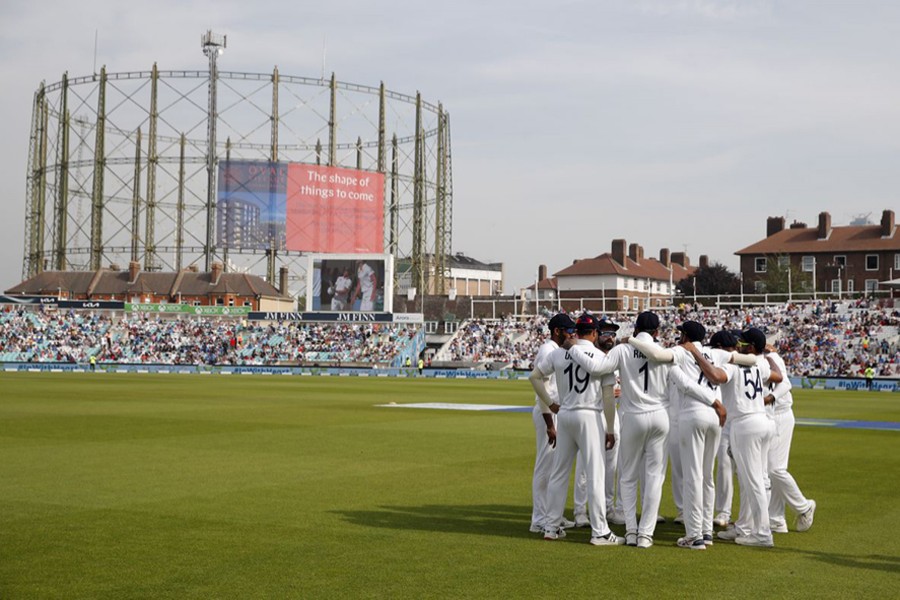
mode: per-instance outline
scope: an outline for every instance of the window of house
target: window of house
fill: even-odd
[[[811,255],[807,255],[802,257],[801,263],[801,267],[803,272],[813,272],[815,265],[815,257]]]
[[[426,321],[425,324],[425,334],[433,334],[437,333],[438,327],[438,321]]]
[[[879,266],[879,256],[876,254],[867,254],[865,258],[866,270],[869,271],[878,270]]]
[[[636,296],[636,297],[633,298],[632,304],[632,308],[636,311],[640,309],[640,298]]]
[[[459,322],[457,321],[446,321],[444,324],[444,332],[450,334],[454,333],[458,330]]]
[[[852,292],[855,291],[855,287],[854,280],[852,279],[848,279],[846,283],[846,288],[848,292]]]
[[[758,281],[754,281],[754,289],[756,293],[765,293],[766,291],[766,284],[764,281],[756,280]]]
[[[865,289],[866,293],[874,292],[877,288],[878,283],[878,279],[865,279]]]
[[[766,257],[756,257],[754,262],[755,266],[755,273],[765,273],[767,270],[767,261]]]
[[[784,255],[782,255],[778,257],[778,262],[780,267],[783,268],[788,268],[790,265],[790,256]]]
[[[834,258],[834,262],[835,266],[843,268],[847,267],[846,266],[846,256],[844,255],[835,255]]]
[[[839,279],[835,279],[831,280],[831,292],[834,293],[840,293],[841,291],[841,280]]]
[[[217,297],[215,302],[217,306],[223,306],[224,304],[224,299],[220,297],[218,299]]]
[[[894,270],[896,271],[900,271],[900,253],[894,255]]]
[[[629,302],[630,298],[626,295],[627,296],[623,296],[623,309],[627,311],[629,306]]]
[[[235,304],[235,302],[234,298],[229,298],[228,302],[228,306],[232,308]]]

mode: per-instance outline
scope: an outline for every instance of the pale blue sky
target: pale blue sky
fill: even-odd
[[[229,47],[220,68],[268,73],[277,64],[282,74],[318,77],[321,73],[323,38],[327,42],[326,68],[343,81],[386,87],[442,103],[451,116],[454,187],[454,249],[481,260],[505,262],[508,292],[532,282],[538,263],[556,272],[577,259],[607,252],[614,237],[641,244],[651,257],[662,247],[687,251],[695,264],[700,253],[735,269],[733,252],[764,237],[766,216],[782,215],[814,224],[820,211],[829,211],[836,226],[868,212],[876,222],[886,207],[900,212],[900,4],[885,0],[727,0],[461,1],[434,6],[408,1],[319,3],[207,1],[114,2],[103,0],[33,2],[8,0],[0,4],[0,140],[3,218],[0,222],[0,288],[18,283],[22,267],[25,177],[32,95],[42,80],[57,81],[65,70],[75,77],[93,72],[95,30],[99,39],[97,62],[112,71],[146,70],[156,61],[163,69],[206,69],[198,38],[207,28],[228,35]]]

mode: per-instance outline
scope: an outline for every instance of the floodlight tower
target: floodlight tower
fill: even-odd
[[[201,38],[201,46],[204,54],[208,57],[209,63],[208,106],[208,132],[207,165],[208,178],[206,207],[207,215],[207,224],[205,248],[205,271],[210,272],[214,249],[216,199],[215,192],[217,175],[216,170],[216,133],[217,111],[216,95],[218,74],[217,69],[217,59],[219,55],[223,54],[227,43],[227,36],[214,33],[209,29]]]

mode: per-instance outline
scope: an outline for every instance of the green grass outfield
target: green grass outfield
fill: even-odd
[[[745,548],[721,541],[704,553],[675,548],[681,527],[661,524],[652,549],[592,547],[587,529],[551,544],[528,532],[534,435],[529,414],[376,408],[386,402],[452,402],[527,405],[533,398],[527,382],[325,377],[0,373],[0,598],[645,598],[890,598],[900,590],[900,485],[900,432],[797,427],[790,467],[802,489],[819,503],[814,527],[807,533],[776,534],[775,549]],[[887,393],[799,391],[795,397],[796,416],[900,422],[900,396]],[[661,513],[673,516],[667,483]]]

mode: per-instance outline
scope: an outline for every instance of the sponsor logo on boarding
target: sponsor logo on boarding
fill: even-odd
[[[421,313],[395,313],[393,316],[393,321],[396,323],[424,323],[424,315]]]

